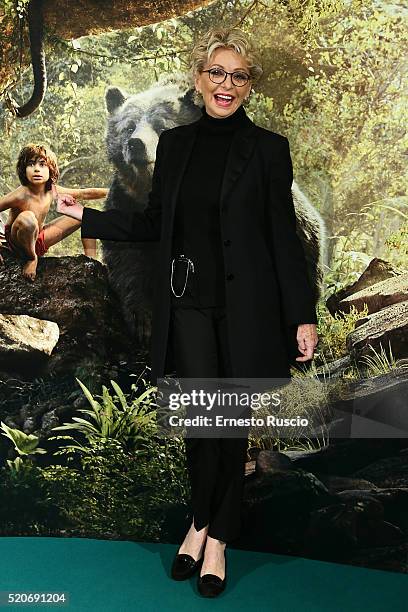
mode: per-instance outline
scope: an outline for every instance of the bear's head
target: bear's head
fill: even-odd
[[[161,132],[168,129],[195,121],[201,114],[200,107],[196,104],[193,89],[187,88],[184,81],[161,82],[140,93],[129,95],[117,87],[109,87],[106,92],[105,99],[108,116],[106,140],[109,160],[114,164],[127,187],[131,189],[134,184],[150,180],[153,173],[157,143]]]

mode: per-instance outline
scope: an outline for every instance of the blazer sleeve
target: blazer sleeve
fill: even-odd
[[[288,138],[282,137],[280,148],[276,153],[270,175],[269,206],[269,214],[270,234],[272,238],[273,255],[281,293],[282,309],[287,325],[293,326],[305,323],[317,323],[317,319],[314,298],[307,274],[307,264],[302,243],[296,232],[296,217],[291,188],[293,180],[293,168],[291,159]]]
[[[156,150],[156,158],[152,181],[152,187],[148,197],[148,203],[144,211],[125,211],[114,209],[102,211],[86,207],[83,211],[81,230],[81,238],[97,238],[116,241],[159,241],[161,233],[161,177],[163,157],[163,131],[159,138]]]

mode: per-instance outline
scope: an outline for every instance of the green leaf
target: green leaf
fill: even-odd
[[[95,400],[90,392],[87,388],[80,380],[76,378],[76,379],[78,383],[81,387],[84,393],[90,404],[94,409],[96,405],[97,407],[101,408],[100,404]]]
[[[111,384],[115,391],[120,401],[121,405],[124,410],[128,409],[128,407],[126,399],[122,391],[119,386],[115,381],[111,380]]]

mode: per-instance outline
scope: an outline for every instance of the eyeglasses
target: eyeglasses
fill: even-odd
[[[247,84],[251,78],[246,72],[240,71],[228,72],[221,68],[215,67],[217,68],[206,69],[208,70],[202,70],[202,72],[208,72],[210,80],[215,83],[219,84],[223,83],[226,79],[227,75],[230,75],[234,86],[241,87]]]

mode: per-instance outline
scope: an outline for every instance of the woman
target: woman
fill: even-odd
[[[144,212],[125,213],[115,210],[102,212],[77,206],[64,206],[60,211],[82,220],[82,237],[116,240],[159,241],[157,282],[154,296],[151,357],[153,382],[164,375],[172,356],[178,378],[232,377],[277,378],[290,376],[290,365],[299,350],[297,361],[311,360],[317,342],[315,305],[307,274],[304,252],[296,232],[296,221],[291,192],[292,166],[287,138],[257,126],[248,118],[242,105],[250,95],[252,84],[263,72],[244,33],[237,29],[216,29],[205,33],[192,51],[192,70],[196,91],[203,99],[202,117],[196,122],[164,131],[159,137],[149,202]],[[187,579],[201,566],[197,587],[203,596],[217,596],[226,586],[225,545],[239,535],[241,523],[240,513],[247,445],[247,438],[212,439],[185,438],[186,451],[192,494],[193,522],[173,562],[172,577],[177,580]]]

